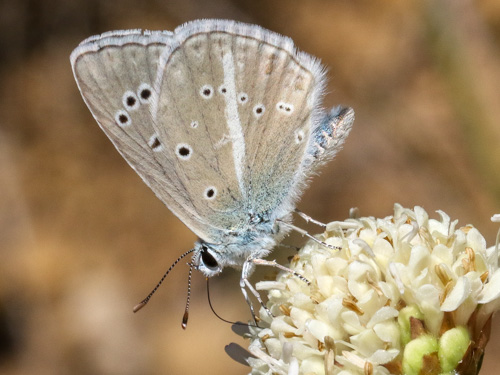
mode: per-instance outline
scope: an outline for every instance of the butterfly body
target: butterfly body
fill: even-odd
[[[195,251],[194,264],[198,265],[199,270],[209,277],[218,274],[223,268],[228,266],[239,269],[244,263],[250,259],[258,259],[265,258],[280,241],[288,231],[281,229],[279,224],[268,222],[255,225],[243,232],[233,232],[221,239],[221,243],[209,243],[202,240],[197,241],[195,245]],[[201,250],[208,251],[215,261],[212,266],[207,266],[210,262],[202,259],[205,253]]]
[[[182,25],[173,32],[131,30],[110,32],[84,40],[72,53],[71,61],[75,77],[83,97],[94,117],[120,153],[155,193],[200,239],[196,244],[192,263],[207,276],[217,275],[225,266],[242,267],[251,260],[265,257],[290,230],[291,214],[309,178],[320,165],[332,158],[341,147],[350,130],[354,117],[353,109],[337,107],[327,112],[320,107],[325,83],[324,69],[316,59],[296,50],[290,39],[257,26],[222,20],[199,20]]]

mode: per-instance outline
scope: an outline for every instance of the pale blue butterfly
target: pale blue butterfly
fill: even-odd
[[[165,205],[200,238],[192,250],[182,255],[174,264],[188,254],[194,252],[191,265],[210,278],[227,266],[242,268],[240,287],[250,306],[246,288],[259,296],[247,280],[256,264],[277,265],[263,260],[291,229],[308,234],[291,224],[291,215],[309,177],[319,166],[333,157],[345,141],[354,119],[354,111],[349,108],[336,107],[326,113],[320,106],[325,86],[325,70],[316,58],[295,49],[292,40],[258,26],[223,20],[198,20],[181,25],[174,32],[130,30],[110,32],[86,39],[72,52],[71,59],[74,74],[83,98],[102,129],[125,159]],[[155,289],[135,310],[147,303]]]

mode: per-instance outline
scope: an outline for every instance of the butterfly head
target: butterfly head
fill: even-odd
[[[201,241],[197,241],[195,245],[195,253],[193,257],[193,263],[196,269],[203,273],[207,277],[211,277],[216,275],[220,273],[224,267],[224,263],[220,253],[217,250],[215,245],[209,244]]]

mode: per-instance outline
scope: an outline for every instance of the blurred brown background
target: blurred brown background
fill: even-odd
[[[183,22],[199,18],[229,18],[257,24],[293,38],[299,48],[318,57],[329,67],[329,92],[324,105],[347,104],[356,110],[356,123],[344,149],[313,183],[298,207],[322,222],[346,218],[350,207],[359,207],[362,215],[385,216],[391,214],[395,201],[410,207],[421,205],[433,215],[440,208],[463,224],[474,223],[492,246],[498,226],[488,220],[500,210],[500,3],[496,0],[333,1],[143,0],[111,1],[87,0],[1,0],[0,5],[0,374],[244,374],[248,369],[226,357],[223,346],[233,341],[246,345],[210,312],[206,299],[204,278],[194,274],[191,314],[187,332],[179,326],[184,308],[187,268],[180,264],[147,307],[135,316],[130,309],[145,296],[176,257],[192,246],[195,236],[162,205],[122,159],[98,127],[83,102],[72,77],[68,55],[85,37],[114,29],[141,28],[171,30]],[[238,287],[238,272],[229,270],[211,282],[214,306],[225,319],[245,320],[250,317]],[[489,343],[482,374],[498,373],[500,343]],[[500,318],[496,318],[492,342],[500,333]]]

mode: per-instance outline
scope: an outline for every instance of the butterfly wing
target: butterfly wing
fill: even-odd
[[[120,153],[144,181],[169,208],[175,214],[200,237],[213,242],[221,235],[208,222],[206,217],[201,217],[183,185],[183,180],[176,175],[177,170],[171,167],[178,161],[171,159],[171,155],[167,153],[157,137],[158,131],[150,109],[151,105],[158,95],[154,88],[160,58],[167,45],[172,44],[172,32],[146,32],[139,30],[113,32],[90,38],[81,43],[72,53],[71,58],[74,75],[84,99],[94,117]]]
[[[194,155],[199,152],[204,159],[182,164],[184,184],[202,216],[209,217],[211,222],[218,227],[238,231],[251,227],[252,215],[260,215],[272,221],[289,213],[307,177],[321,161],[325,161],[339,149],[349,131],[353,118],[340,109],[325,114],[320,107],[325,80],[323,68],[317,60],[306,54],[297,52],[291,39],[255,26],[229,21],[193,21],[175,30],[176,42],[170,45],[162,56],[156,86],[160,96],[155,112],[157,120],[175,124],[180,129],[170,134],[167,126],[160,126],[161,137],[169,142],[168,148],[172,150],[189,139]],[[217,198],[209,200],[199,198],[211,187],[217,188]],[[199,127],[193,130],[186,125],[195,120]]]
[[[324,115],[319,107],[324,83],[323,69],[317,61],[308,55],[296,52],[291,40],[258,27],[229,21],[201,20],[182,25],[174,33],[133,31],[108,33],[83,42],[72,54],[72,66],[82,95],[97,121],[121,154],[158,196],[190,229],[207,242],[220,243],[224,236],[251,228],[253,215],[266,215],[271,220],[288,213],[299,194],[298,188],[315,165],[344,140],[340,136],[331,144],[335,127],[349,130],[349,126],[339,126],[342,122],[336,114]]]

